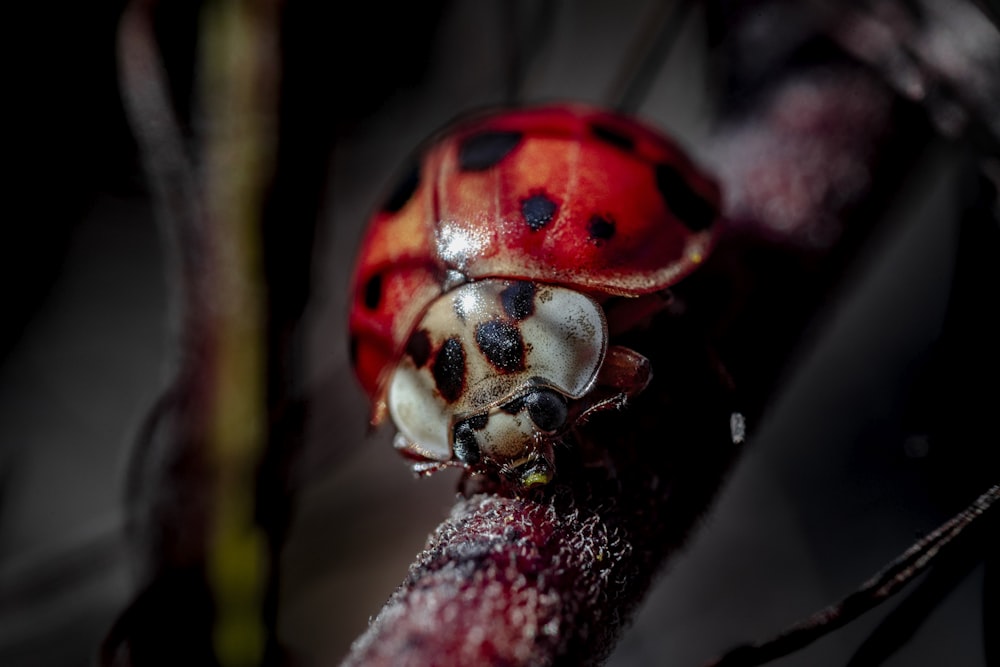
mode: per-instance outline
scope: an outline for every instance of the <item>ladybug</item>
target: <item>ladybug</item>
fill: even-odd
[[[572,103],[483,113],[458,121],[427,144],[370,221],[355,268],[350,316],[350,352],[354,370],[373,405],[371,423],[378,426],[389,414],[398,430],[394,444],[420,474],[454,466],[496,475],[523,489],[547,483],[555,476],[555,446],[572,442],[573,427],[594,411],[621,406],[645,388],[653,376],[649,361],[642,354],[614,342],[615,336],[643,324],[669,301],[668,288],[698,267],[712,247],[720,200],[719,186],[671,140],[633,117]]]

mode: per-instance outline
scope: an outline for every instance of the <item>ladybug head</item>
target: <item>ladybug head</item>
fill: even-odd
[[[552,448],[581,413],[572,406],[593,388],[607,350],[607,326],[602,309],[592,298],[566,288],[529,282],[491,279],[467,283],[444,294],[430,306],[410,338],[401,362],[391,377],[388,399],[390,413],[401,435],[396,444],[417,460],[497,471],[524,488],[549,482],[554,474]]]

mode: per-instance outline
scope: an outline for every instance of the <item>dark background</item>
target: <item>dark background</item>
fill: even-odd
[[[166,379],[170,323],[159,234],[117,90],[114,38],[121,2],[89,8],[66,3],[32,22],[38,37],[21,62],[25,78],[11,104],[19,119],[7,129],[17,148],[2,254],[4,321],[0,338],[0,665],[83,665],[130,592],[130,568],[122,538],[122,477],[129,441]],[[959,509],[958,498],[979,492],[977,461],[956,462],[947,442],[927,436],[925,415],[941,397],[932,391],[959,246],[957,213],[968,191],[970,147],[961,141],[938,140],[925,150],[890,201],[887,214],[792,357],[784,387],[700,533],[662,578],[611,660],[611,665],[697,665],[739,641],[762,638],[847,593],[915,539]],[[506,101],[512,53],[528,54],[517,96],[526,101],[569,99],[602,102],[653,3],[643,1],[516,3],[521,10],[514,20],[500,0],[320,9],[291,4],[298,31],[289,56],[309,63],[296,90],[313,101],[314,148],[302,151],[303,179],[324,182],[319,217],[304,347],[309,385],[337,388],[321,395],[323,408],[310,423],[296,517],[283,565],[282,634],[306,664],[336,662],[405,574],[407,564],[451,505],[455,475],[414,480],[391,449],[388,429],[366,438],[365,402],[348,369],[344,339],[347,282],[364,219],[415,144],[452,117],[469,108]],[[704,47],[704,16],[694,12],[638,113],[675,135],[697,157],[711,165],[720,86]],[[938,605],[911,644],[890,665],[982,664],[981,565]],[[189,103],[193,3],[177,3],[163,36],[182,111]],[[885,611],[881,610],[778,665],[843,665]],[[997,435],[984,433],[980,447],[997,447]]]

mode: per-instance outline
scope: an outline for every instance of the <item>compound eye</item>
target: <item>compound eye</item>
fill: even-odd
[[[523,404],[535,425],[543,432],[554,432],[564,425],[568,412],[566,401],[562,395],[554,391],[545,389],[538,389],[524,396]]]
[[[473,418],[461,422],[455,425],[453,435],[453,449],[455,457],[460,461],[469,465],[473,465],[479,462],[481,458],[481,453],[478,441],[474,431],[474,426],[479,426],[477,419]]]

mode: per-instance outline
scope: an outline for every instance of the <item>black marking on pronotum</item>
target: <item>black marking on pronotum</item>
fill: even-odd
[[[462,141],[459,150],[459,166],[462,171],[483,171],[496,165],[514,149],[522,138],[521,132],[505,131],[486,131],[468,137]]]
[[[535,309],[534,299],[536,291],[535,283],[524,281],[519,281],[508,286],[500,293],[503,308],[507,315],[515,320],[521,321],[531,316]]]
[[[595,123],[590,128],[593,135],[600,140],[623,150],[631,152],[635,147],[635,140],[617,129],[607,125]]]
[[[590,220],[588,224],[588,232],[591,239],[597,242],[602,242],[611,239],[615,233],[615,223],[612,221],[603,217],[595,215]]]
[[[655,171],[657,186],[669,210],[677,217],[680,222],[693,232],[699,232],[708,229],[716,218],[716,211],[714,206],[694,191],[690,187],[684,178],[671,164],[658,164]]]
[[[532,231],[537,231],[550,222],[554,217],[558,207],[556,203],[544,194],[535,194],[522,201],[521,206],[522,215],[526,223]]]
[[[481,454],[477,440],[470,422],[472,420],[466,420],[456,425],[453,432],[453,450],[455,457],[460,461],[472,465],[480,462]]]
[[[492,320],[476,326],[475,337],[477,345],[490,364],[503,373],[511,373],[525,370],[524,343],[518,327],[500,320]]]
[[[405,351],[411,358],[417,368],[422,368],[428,361],[430,357],[432,346],[429,334],[426,329],[419,329],[412,334],[409,339],[406,346]]]
[[[466,362],[464,349],[459,338],[454,336],[444,341],[434,358],[432,372],[437,390],[447,402],[454,402],[460,397],[464,388],[465,380]]]
[[[404,207],[413,195],[419,185],[420,179],[420,170],[419,165],[417,162],[408,170],[406,174],[396,185],[386,200],[383,205],[383,211],[387,213],[397,213]]]
[[[382,297],[382,278],[381,274],[376,274],[370,278],[365,284],[364,289],[364,302],[366,307],[371,310],[375,310],[380,304]]]

